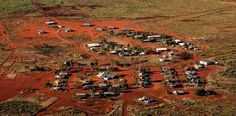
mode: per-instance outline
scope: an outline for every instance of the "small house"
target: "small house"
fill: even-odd
[[[181,46],[185,46],[187,44],[185,42],[184,42],[177,43]]]
[[[173,40],[176,42],[174,43],[178,43],[176,44],[183,42],[181,40],[177,39]]]
[[[159,62],[171,61],[167,58],[161,58],[160,57]]]
[[[108,53],[112,54],[117,54],[119,52],[117,50],[113,50]]]
[[[119,29],[117,27],[113,26],[109,26],[106,28],[111,29]]]
[[[208,65],[212,65],[217,63],[209,60],[201,60],[199,63],[199,64],[207,66]]]
[[[104,92],[103,95],[105,97],[112,97],[117,95],[113,92]]]
[[[108,88],[108,84],[106,83],[101,83],[97,86],[102,89],[107,89]]]
[[[83,23],[82,27],[83,26],[88,27],[96,26],[94,24],[90,23]]]
[[[105,29],[101,27],[97,27],[96,30],[97,32],[101,32],[106,30]]]
[[[156,52],[158,53],[162,51],[168,51],[168,48],[156,48]]]
[[[50,25],[56,25],[58,23],[54,21],[46,21],[45,24]]]
[[[102,45],[99,43],[91,43],[89,44],[86,45],[90,48],[95,47],[100,47]]]
[[[37,34],[40,34],[38,35],[42,34],[46,34],[48,32],[41,30],[37,30],[37,32],[36,30]]]
[[[112,74],[109,74],[109,73],[105,71],[106,72],[99,72],[99,75],[98,73],[97,77],[102,78],[105,80],[107,80],[114,79],[116,76]]]
[[[194,68],[198,70],[201,69],[205,68],[205,66],[201,64],[196,64],[195,63]]]
[[[151,35],[147,36],[148,39],[153,38],[161,38],[161,35]]]
[[[87,98],[89,96],[85,93],[76,93],[75,96],[76,98],[83,99]]]
[[[186,93],[183,91],[177,90],[179,91],[172,91],[173,94],[178,95],[182,95]]]
[[[55,78],[59,79],[60,78],[64,79],[62,78],[68,78],[69,77],[69,73],[60,72],[59,74],[55,75]]]
[[[73,32],[75,30],[69,29],[71,28],[67,28],[66,27],[65,32]]]

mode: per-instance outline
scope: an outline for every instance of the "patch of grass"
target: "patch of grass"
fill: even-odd
[[[185,107],[187,107],[191,109],[197,110],[202,112],[206,112],[208,114],[212,115],[216,115],[225,116],[223,115],[232,116],[236,114],[234,113],[236,113],[234,109],[236,108],[235,105],[235,103],[227,102],[229,101],[224,101],[224,103],[220,102],[213,102],[197,101],[177,101],[177,102]]]
[[[3,115],[35,115],[37,111],[38,112],[41,108],[41,106],[37,105],[37,104],[26,101],[8,101],[10,102],[5,102],[0,104],[0,114]]]
[[[137,116],[149,116],[147,115],[156,116],[164,115],[171,116],[182,116],[186,115],[191,116],[196,116],[203,115],[198,112],[193,112],[189,110],[173,107],[173,105],[166,103],[162,106],[161,106],[153,108],[152,107],[148,108],[140,109],[136,111],[134,111],[134,114]]]
[[[224,65],[226,65],[227,69],[220,72],[220,75],[226,77],[236,77],[236,58],[235,60],[236,55],[234,54],[231,55],[232,54],[227,55],[214,58],[219,62]]]
[[[13,15],[22,14],[27,14],[34,13],[36,11],[35,7],[31,4],[30,0],[0,0],[1,5],[0,6],[0,13],[3,17],[4,16],[11,14]]]
[[[85,9],[89,15],[94,17],[97,18],[105,18],[109,17],[114,18],[141,18],[148,17],[169,16],[176,16],[181,15],[184,13],[198,12],[203,11],[207,9],[213,9],[218,8],[222,5],[220,4],[214,0],[207,0],[209,1],[201,0],[196,1],[194,0],[180,0],[176,1],[164,0],[166,1],[158,0],[150,0],[146,1],[140,0],[115,0],[117,1],[109,0],[98,0],[94,1],[88,0],[40,0],[40,3],[45,4],[45,6],[54,6],[58,5],[63,6],[73,6],[81,10],[81,5],[84,6],[88,6]],[[99,7],[91,7],[91,5],[94,6],[101,6]],[[191,4],[191,7],[189,7],[189,4]]]

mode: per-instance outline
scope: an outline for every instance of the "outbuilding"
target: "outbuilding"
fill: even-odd
[[[82,27],[83,26],[88,27],[96,26],[94,24],[90,23],[83,23]]]
[[[110,74],[106,71],[104,72],[100,72],[97,76],[97,77],[102,78],[105,80],[108,80],[116,78],[115,77],[115,75],[111,74]]]
[[[167,51],[168,51],[168,48],[156,48],[156,52]]]
[[[50,25],[56,25],[58,23],[54,21],[46,21],[45,24]]]
[[[37,30],[37,32],[36,30],[37,34],[40,34],[38,35],[42,34],[46,34],[48,32],[41,30]]]
[[[216,63],[218,62],[214,62],[209,60],[201,60],[199,63],[199,64],[207,66],[208,65],[218,64]]]
[[[102,45],[99,43],[91,43],[89,44],[86,45],[90,48],[93,47],[100,47]]]

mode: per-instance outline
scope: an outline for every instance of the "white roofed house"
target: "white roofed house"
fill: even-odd
[[[118,29],[118,27],[113,26],[109,26],[106,28],[111,29]]]
[[[199,69],[204,69],[205,67],[205,65],[201,64],[196,64],[195,63],[194,68],[198,70]]]
[[[54,21],[46,21],[45,24],[50,25],[56,25],[58,23]]]
[[[168,51],[170,49],[166,48],[156,48],[156,52],[158,53],[162,51]]]
[[[97,32],[101,32],[106,30],[102,27],[97,27],[96,30]]]
[[[148,39],[153,38],[161,38],[161,35],[151,35],[147,36]]]
[[[219,63],[217,62],[216,62],[208,60],[201,60],[199,63],[199,64],[207,66],[208,65],[213,65]]]
[[[89,44],[86,45],[90,48],[93,47],[100,47],[102,45],[99,43],[91,43]]]
[[[37,30],[37,32],[36,30],[37,34],[40,34],[38,35],[42,34],[46,34],[47,32],[43,30]]]
[[[65,32],[73,32],[74,30],[70,28],[65,28]]]
[[[113,79],[117,76],[116,75],[110,74],[106,71],[104,72],[99,72],[99,75],[98,73],[97,77],[102,78],[105,80],[108,80]]]
[[[83,23],[82,27],[83,26],[88,27],[96,26],[94,24],[90,23],[86,22],[88,23]]]

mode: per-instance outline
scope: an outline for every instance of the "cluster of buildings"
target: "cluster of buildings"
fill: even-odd
[[[135,56],[140,55],[153,54],[160,53],[162,51],[166,51],[164,50],[158,50],[154,51],[156,50],[147,49],[136,46],[132,46],[132,47],[127,45],[127,46],[121,44],[115,43],[117,42],[104,41],[103,42],[93,43],[91,43],[87,44],[87,47],[91,50],[98,54],[108,53],[111,54],[115,54],[121,56]]]
[[[193,44],[189,42],[185,42],[181,40],[173,38],[171,38],[173,39],[169,38],[163,42],[165,43],[165,44],[169,46],[179,46],[183,47],[187,50],[198,50],[197,46],[196,46]]]
[[[94,29],[98,32],[101,32],[109,30],[114,30],[119,28],[115,26],[105,26],[103,27],[97,27]],[[87,22],[85,23],[83,23],[82,26],[85,27],[94,27],[95,25],[95,24]]]
[[[147,68],[138,68],[138,70],[137,70],[139,78],[138,83],[140,86],[146,88],[151,86],[152,84],[151,79],[150,75],[151,77],[151,73],[149,69]]]
[[[186,80],[188,84],[189,83],[193,85],[198,86],[205,84],[204,78],[203,80],[199,75],[198,77],[197,70],[196,69],[192,67],[189,67],[185,69]]]
[[[150,32],[134,31],[135,30],[123,29],[125,30],[113,31],[114,30],[109,31],[109,34],[119,36],[124,36],[132,38],[137,39],[143,42],[159,42],[162,40],[160,39],[165,39],[169,37],[166,35],[155,34]]]
[[[75,94],[75,98],[84,99],[88,98],[89,97],[106,98],[115,97],[119,95],[120,94],[120,90],[121,88],[120,84],[111,84],[110,82],[106,81],[104,81],[100,83],[96,84],[91,80],[90,81],[86,81],[81,84],[81,88],[85,90],[89,90],[89,93],[85,92],[81,93],[77,93]]]
[[[171,61],[174,54],[174,52],[169,49],[164,47],[162,48],[151,49],[139,47],[140,46],[134,46],[119,44],[115,42],[104,40],[106,41],[103,41],[95,43],[90,43],[85,46],[87,47],[91,50],[98,54],[108,53],[111,54],[115,54],[121,56],[136,56],[140,55],[155,54],[159,54],[166,51],[169,53],[166,55],[162,55],[164,56],[159,59],[160,62],[169,61]]]
[[[185,69],[185,73],[187,82],[194,85],[198,86],[203,85],[205,84],[205,80],[199,76],[198,77],[197,71],[200,70],[204,69],[209,65],[213,65],[218,63],[213,61],[207,60],[202,60],[198,62],[200,63],[199,64],[195,64],[194,67],[189,67]]]
[[[181,87],[182,85],[180,81],[179,76],[177,72],[174,68],[166,67],[161,67],[161,71],[163,75],[164,79],[164,84],[169,87],[178,88],[176,87]]]
[[[68,78],[70,77],[70,74],[66,72],[58,72],[57,74],[56,72],[54,79],[55,77],[55,80],[52,87],[51,88],[51,89],[61,91],[63,91],[67,89]]]
[[[49,28],[58,29],[63,29],[65,33],[66,32],[73,32],[74,30],[70,28],[66,28],[66,27],[59,24],[55,21],[49,20],[50,21],[46,21],[45,24],[48,25]],[[37,30],[36,33],[40,35],[42,34],[46,34],[49,33],[43,30]]]
[[[170,52],[169,52],[161,57],[160,59],[159,57],[159,62],[162,62],[171,61],[175,58],[173,56],[176,54],[172,51]]]

